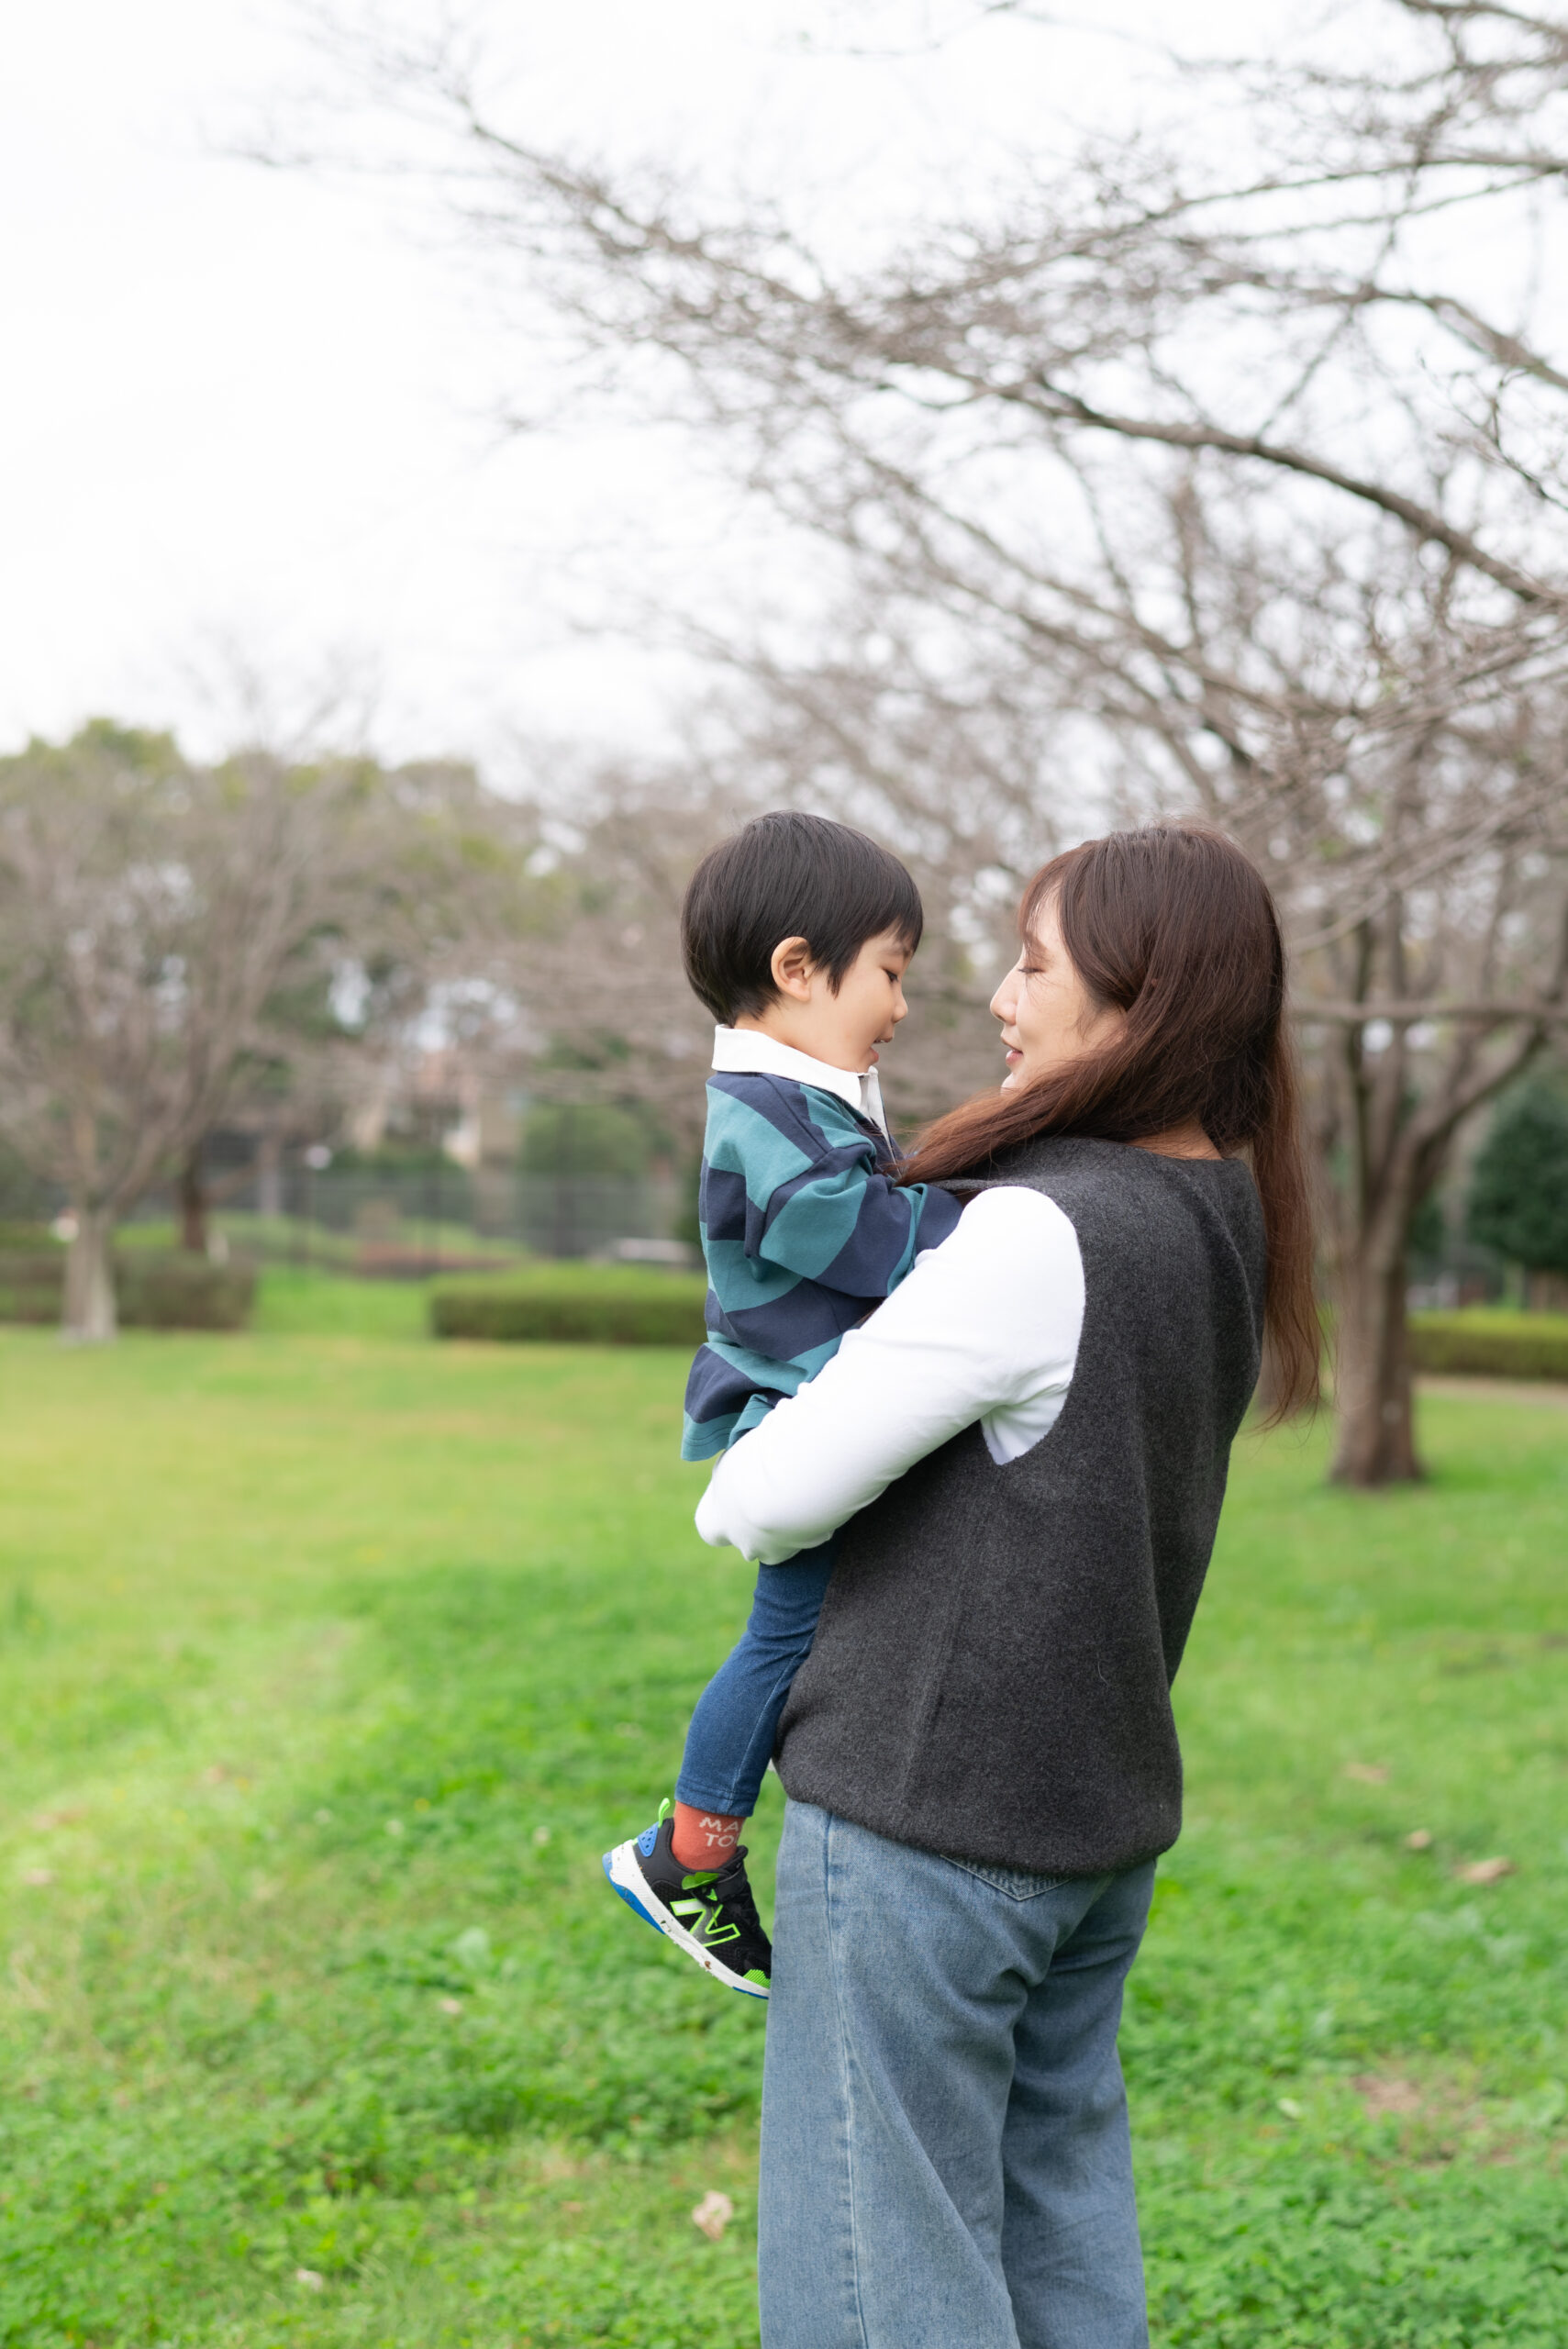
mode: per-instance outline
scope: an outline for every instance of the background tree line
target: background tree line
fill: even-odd
[[[717,681],[680,760],[580,765],[512,799],[485,792],[469,769],[248,753],[200,769],[155,739],[103,729],[6,765],[5,1119],[15,1144],[77,1202],[72,1312],[83,1330],[102,1322],[106,1231],[246,1088],[290,1084],[438,1016],[548,1102],[638,1102],[695,1149],[706,1035],[673,950],[679,891],[701,846],[757,805],[817,806],[887,838],[917,872],[930,922],[890,1096],[907,1123],[976,1088],[992,1048],[985,1012],[1020,884],[1052,849],[1106,822],[1191,812],[1235,832],[1270,874],[1289,929],[1323,1197],[1338,1358],[1339,1475],[1370,1485],[1417,1473],[1404,1303],[1411,1238],[1469,1122],[1568,1030],[1568,584],[1560,531],[1568,364],[1553,349],[1568,148],[1568,15],[1447,0],[1379,0],[1312,50],[1173,69],[1184,107],[1161,139],[1098,133],[1068,156],[1026,161],[967,215],[903,223],[896,238],[814,239],[790,208],[677,171],[550,151],[514,128],[458,16],[335,17],[331,36],[377,104],[439,138],[438,181],[491,278],[525,289],[575,334],[584,395],[630,354],[649,412],[684,419],[811,563],[805,607],[659,614]]]
[[[116,1313],[110,1252],[116,1225],[154,1186],[178,1181],[187,1241],[204,1232],[203,1143],[215,1128],[249,1110],[273,1132],[310,1134],[351,1083],[350,1062],[390,1048],[444,987],[482,974],[488,942],[528,927],[527,843],[467,767],[438,763],[390,770],[365,757],[292,758],[255,746],[210,765],[187,760],[170,737],[96,721],[61,746],[37,741],[0,763],[0,1131],[21,1163],[69,1202],[64,1327],[82,1340],[113,1335]]]
[[[583,397],[602,381],[687,424],[810,562],[811,609],[692,612],[684,639],[723,678],[728,725],[713,763],[753,790],[862,819],[911,855],[932,896],[934,950],[921,977],[946,1020],[957,1091],[973,1088],[975,1015],[999,908],[1064,832],[1174,811],[1220,821],[1263,863],[1288,921],[1323,1192],[1338,1353],[1339,1477],[1370,1485],[1417,1474],[1405,1300],[1408,1243],[1470,1119],[1554,1043],[1568,1022],[1568,581],[1561,539],[1568,356],[1559,351],[1568,138],[1568,13],[1475,0],[1382,0],[1313,26],[1284,53],[1168,62],[1176,103],[1162,131],[1085,132],[1075,152],[1025,159],[968,206],[845,237],[782,185],[758,193],[652,158],[560,150],[533,134],[517,88],[487,76],[481,25],[449,8],[326,12],[332,54],[394,135],[405,173],[425,170],[493,286],[524,295],[575,335]]]

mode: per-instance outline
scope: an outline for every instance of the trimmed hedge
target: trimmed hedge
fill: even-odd
[[[1568,1380],[1568,1315],[1527,1314],[1473,1308],[1444,1313],[1423,1313],[1411,1318],[1411,1350],[1414,1367],[1420,1372],[1530,1380]]]
[[[6,1233],[0,1241],[0,1321],[47,1324],[60,1319],[66,1250],[46,1235],[24,1235],[18,1230]]]
[[[128,1327],[236,1330],[247,1325],[254,1302],[258,1273],[254,1264],[239,1257],[220,1264],[188,1251],[135,1250],[116,1255],[115,1278],[119,1319]]]
[[[0,1252],[17,1250],[33,1252],[58,1251],[60,1246],[47,1222],[17,1219],[0,1219]]]
[[[573,1342],[694,1347],[703,1340],[706,1281],[700,1276],[584,1265],[551,1268],[499,1280],[454,1282],[435,1286],[430,1295],[430,1327],[435,1337],[519,1342]]]
[[[188,1252],[135,1249],[116,1252],[114,1269],[118,1320],[126,1327],[237,1330],[246,1325],[254,1304],[256,1266],[239,1258],[222,1265]],[[0,1320],[49,1325],[60,1319],[62,1306],[66,1249],[58,1244],[49,1248],[0,1247]]]

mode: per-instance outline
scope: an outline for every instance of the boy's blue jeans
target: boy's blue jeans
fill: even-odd
[[[1124,1984],[1145,1928],[1154,1863],[1095,1878],[1055,1879],[1005,1866],[951,1860],[891,1842],[813,1806],[789,1802],[780,1853],[762,2108],[760,2268],[762,2349],[1147,2349],[1147,2328],[1126,2102],[1116,2046]]]
[[[781,1565],[759,1567],[752,1608],[745,1632],[698,1701],[689,1729],[675,1794],[681,1803],[726,1816],[746,1818],[752,1814],[774,1745],[778,1722],[795,1675],[810,1649],[831,1573],[835,1543],[800,1553]]]

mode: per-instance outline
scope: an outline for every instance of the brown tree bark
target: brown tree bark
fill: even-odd
[[[275,1130],[268,1129],[260,1137],[257,1150],[255,1175],[257,1213],[263,1219],[280,1219],[284,1212],[282,1160],[282,1137]]]
[[[209,1252],[208,1195],[203,1174],[203,1145],[199,1140],[188,1152],[179,1174],[177,1188],[180,1225],[180,1248],[206,1256]]]
[[[77,1344],[102,1343],[113,1341],[117,1331],[117,1315],[110,1257],[115,1219],[108,1209],[76,1208],[76,1230],[67,1255],[61,1336],[63,1342]]]
[[[1333,1481],[1364,1488],[1420,1480],[1426,1473],[1416,1446],[1408,1325],[1406,1306],[1407,1270],[1402,1231],[1391,1248],[1385,1237],[1342,1266],[1338,1283],[1335,1374],[1338,1438],[1330,1474]]]
[[[1487,1037],[1481,1023],[1457,1030],[1440,1059],[1434,1048],[1424,1099],[1415,1092],[1407,1032],[1401,1030],[1377,1053],[1364,1049],[1369,1020],[1350,1025],[1335,1052],[1324,1052],[1319,1145],[1325,1165],[1342,1153],[1344,1162],[1329,1194],[1332,1280],[1337,1317],[1334,1389],[1339,1434],[1330,1473],[1333,1481],[1365,1488],[1421,1479],[1425,1474],[1414,1434],[1412,1364],[1407,1305],[1410,1233],[1418,1211],[1440,1179],[1462,1120],[1526,1066],[1543,1041],[1544,1028]],[[1402,984],[1406,949],[1396,900],[1384,950]],[[1565,967],[1561,951],[1549,985],[1554,996],[1562,993]],[[1373,964],[1368,925],[1361,962],[1363,985]],[[1492,912],[1494,931],[1508,903],[1506,894]]]

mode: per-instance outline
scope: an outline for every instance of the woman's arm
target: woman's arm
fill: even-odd
[[[749,1558],[774,1564],[820,1542],[918,1460],[979,1419],[995,1459],[1006,1460],[1031,1447],[1052,1423],[1073,1375],[1084,1311],[1083,1265],[1073,1224],[1051,1198],[1027,1188],[1006,1187],[979,1194],[949,1240],[919,1260],[906,1280],[797,1395],[780,1403],[723,1457],[696,1512],[697,1530],[711,1545],[734,1544]]]

